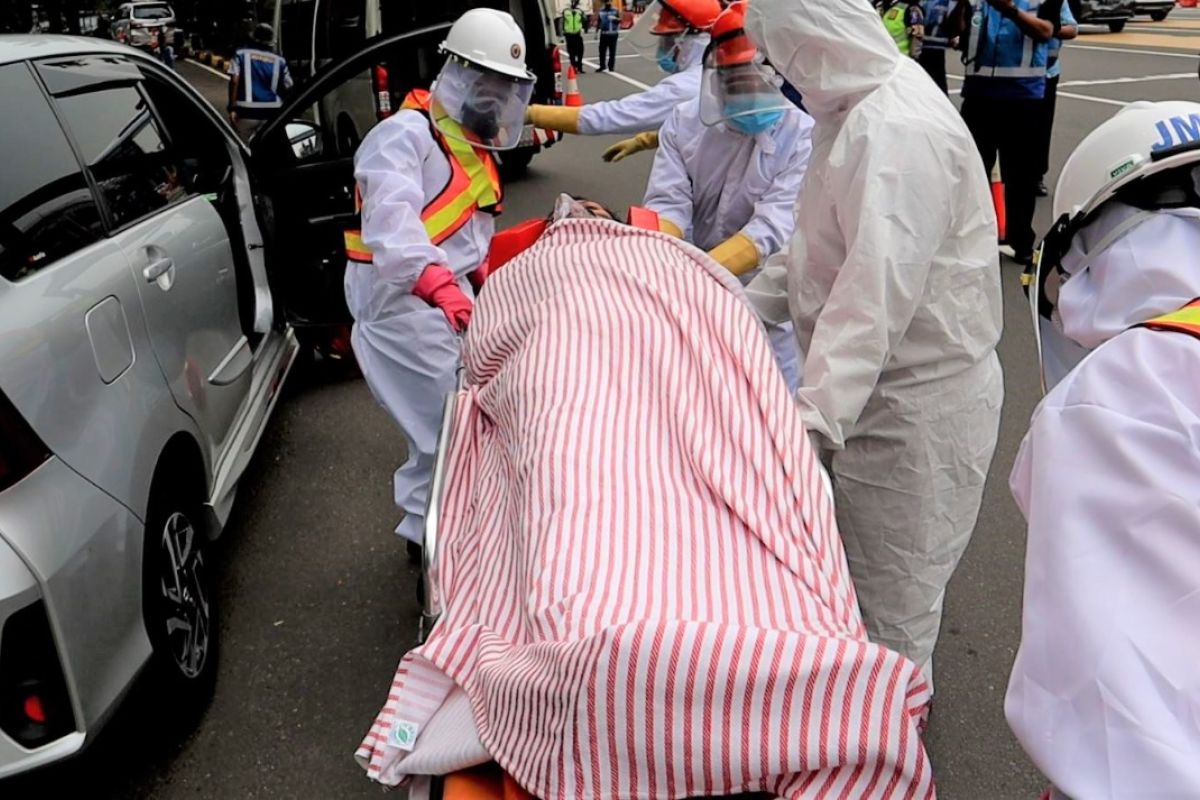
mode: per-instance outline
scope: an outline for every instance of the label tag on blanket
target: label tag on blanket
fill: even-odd
[[[394,719],[390,732],[390,744],[399,749],[410,752],[414,749],[420,726],[414,722],[398,719]]]

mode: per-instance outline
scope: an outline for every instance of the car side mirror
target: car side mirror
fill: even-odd
[[[320,155],[323,150],[321,129],[316,125],[307,121],[289,121],[285,127],[286,135],[295,157],[300,162]]]

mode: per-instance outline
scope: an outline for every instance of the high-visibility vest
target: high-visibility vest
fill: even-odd
[[[1200,339],[1200,297],[1177,310],[1139,324],[1133,327],[1144,327],[1154,330],[1179,332],[1188,334]]]
[[[476,148],[468,142],[468,135],[450,117],[439,117],[436,124],[432,120],[431,94],[425,90],[413,90],[405,99],[402,108],[420,111],[429,120],[431,133],[448,162],[451,173],[445,187],[423,207],[421,218],[430,241],[437,246],[462,228],[477,210],[494,215],[501,213],[503,193],[497,166],[490,152]],[[371,263],[373,255],[362,239],[360,221],[357,227],[345,231],[345,249],[349,260],[361,263]],[[361,211],[361,201],[356,187],[356,211]],[[443,135],[443,129],[454,135]]]
[[[563,32],[568,35],[581,34],[583,26],[583,17],[582,12],[578,9],[566,9],[563,14]]]
[[[902,0],[898,0],[883,12],[882,18],[885,28],[896,43],[902,55],[908,56],[910,52],[909,37],[905,20],[906,3]]]

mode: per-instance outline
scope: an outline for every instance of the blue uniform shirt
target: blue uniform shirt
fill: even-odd
[[[986,98],[1039,99],[1044,97],[1049,46],[1025,35],[1015,21],[1005,17],[985,0],[970,0],[970,13],[968,47],[965,59],[965,80],[962,92],[964,98],[977,97]],[[1042,4],[1042,0],[1014,0],[1018,10],[1036,14]]]
[[[292,87],[292,79],[284,58],[267,49],[249,47],[238,50],[229,64],[229,75],[239,77],[238,96],[235,103],[235,110],[242,116],[249,118],[266,118],[272,115],[272,110],[282,106],[281,93]]]
[[[600,33],[619,33],[621,14],[616,8],[602,8],[598,14],[598,26]]]
[[[1061,74],[1061,65],[1059,57],[1063,42],[1060,38],[1052,38],[1048,45],[1048,59],[1047,78],[1055,78]],[[1078,24],[1071,11],[1067,2],[1063,2],[1060,17],[1060,27],[1074,26]]]

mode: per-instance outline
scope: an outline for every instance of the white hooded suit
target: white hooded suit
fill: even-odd
[[[747,12],[747,30],[777,70],[797,88],[815,122],[812,151],[787,262],[788,300],[805,362],[797,399],[803,420],[831,455],[839,524],[870,637],[922,664],[929,679],[945,589],[973,530],[996,440],[1003,386],[995,348],[1002,324],[995,216],[974,143],[956,110],[915,61],[901,56],[867,0],[754,0]]]

